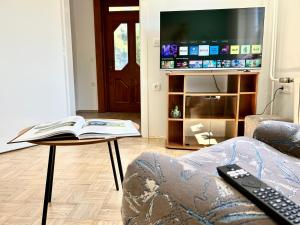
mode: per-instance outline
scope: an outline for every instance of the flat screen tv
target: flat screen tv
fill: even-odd
[[[160,23],[160,63],[161,69],[170,70],[203,70],[228,69],[247,70],[260,69],[262,64],[263,39],[265,7],[257,7],[255,8],[242,8],[189,11],[175,11],[161,12]]]

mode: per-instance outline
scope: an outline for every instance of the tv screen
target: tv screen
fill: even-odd
[[[265,9],[262,6],[257,8],[243,8],[190,11],[175,11],[161,12],[161,21],[160,40],[161,46],[160,61],[161,69],[172,70],[188,70],[239,69],[245,69],[249,70],[260,68],[262,64],[263,38]]]

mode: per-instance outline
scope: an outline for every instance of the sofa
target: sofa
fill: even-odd
[[[253,138],[243,137],[234,138],[210,147],[205,148],[178,158],[173,158],[155,153],[144,153],[131,163],[128,167],[123,184],[122,215],[124,225],[192,225],[200,224],[207,225],[244,224],[251,225],[266,225],[277,224],[273,220],[246,198],[223,180],[217,173],[216,168],[218,166],[236,163],[298,204],[300,203],[300,126],[292,123],[273,121],[264,121],[255,130]]]

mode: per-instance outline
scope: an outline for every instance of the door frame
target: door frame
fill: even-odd
[[[98,112],[108,112],[109,108],[109,94],[107,85],[108,65],[108,61],[106,53],[107,48],[105,43],[106,39],[105,30],[106,29],[105,24],[105,17],[106,1],[100,0],[93,0],[94,8],[94,19],[95,39],[96,61],[97,86],[98,106]],[[139,0],[111,0],[110,6],[135,6],[139,5]]]

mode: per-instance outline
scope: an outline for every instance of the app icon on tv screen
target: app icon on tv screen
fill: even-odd
[[[209,45],[199,45],[199,56],[209,56]]]
[[[246,67],[252,68],[261,67],[261,59],[248,59],[250,60],[246,60]]]
[[[251,46],[249,45],[242,45],[241,48],[241,54],[251,54]]]
[[[182,56],[187,56],[188,54],[188,46],[180,46],[179,49],[179,55]]]
[[[230,68],[231,66],[231,60],[222,60],[222,68]]]
[[[261,52],[261,45],[252,45],[252,54],[261,54],[262,50]]]
[[[221,48],[220,53],[221,55],[225,55],[229,54],[230,47],[228,46],[230,45],[223,45]]]
[[[204,60],[203,63],[203,68],[216,68],[216,60]]]
[[[189,68],[202,68],[202,60],[190,60],[189,63]]]
[[[236,59],[231,61],[231,66],[234,68],[245,68],[245,60]]]
[[[162,61],[161,63],[161,67],[164,69],[174,69],[175,66],[174,61]]]
[[[240,46],[238,45],[231,45],[230,52],[231,55],[238,55],[240,52]]]
[[[197,45],[193,46],[190,46],[189,49],[189,54],[193,56],[198,56],[199,54],[199,46],[195,46]]]
[[[162,45],[162,48],[161,53],[162,57],[177,57],[178,53],[178,46],[174,44],[168,44],[166,45]]]
[[[210,55],[218,55],[219,53],[219,46],[213,45],[215,46],[210,46]]]
[[[184,69],[188,68],[188,60],[186,59],[182,60],[177,60],[176,63],[176,68]]]

